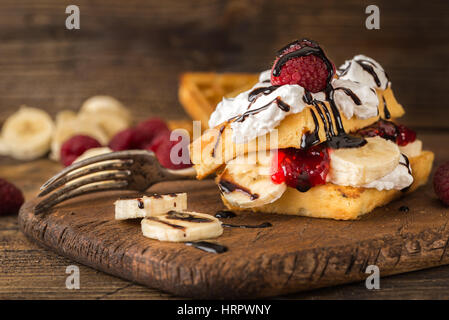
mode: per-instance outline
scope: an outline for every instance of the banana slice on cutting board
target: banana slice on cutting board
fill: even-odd
[[[54,130],[54,123],[48,113],[40,109],[22,106],[19,110],[8,118],[4,124],[1,133],[1,153],[9,155],[16,159],[23,160],[32,160],[44,156],[50,149],[51,140]]]
[[[223,229],[219,220],[211,215],[194,212],[185,212],[171,211],[164,215],[142,219],[141,224],[143,235],[146,237],[162,241],[179,242],[190,241],[194,241],[219,237],[223,233]]]
[[[117,133],[129,127],[132,123],[132,117],[130,111],[118,100],[110,96],[93,96],[85,101],[82,106],[79,113],[80,120],[90,118],[96,122],[99,127],[101,127],[108,137],[110,139]]]
[[[285,183],[277,184],[271,181],[271,167],[275,152],[253,152],[243,156],[238,157],[228,162],[222,174],[217,177],[217,183],[224,199],[232,205],[244,208],[248,208],[260,206],[273,202],[282,196],[287,187]]]
[[[71,111],[61,111],[56,117],[56,126],[51,143],[51,153],[50,158],[57,161],[60,161],[60,150],[63,143],[75,135],[82,135],[82,134],[90,136],[98,140],[101,144],[106,145],[109,140],[108,135],[101,129],[93,118],[80,119],[76,114]]]
[[[343,148],[330,151],[330,170],[327,179],[328,181],[338,185],[358,187],[379,179],[383,177],[394,170],[399,163],[401,153],[398,146],[394,143],[388,140],[378,137],[366,138],[367,142],[364,146],[357,148]]]
[[[158,194],[135,199],[122,199],[118,200],[114,203],[115,207],[115,219],[120,220],[150,217],[162,215],[170,211],[183,211],[187,209],[187,194],[185,193],[172,194],[164,195],[158,195]]]

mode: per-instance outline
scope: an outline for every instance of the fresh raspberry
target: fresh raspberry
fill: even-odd
[[[189,155],[188,154],[184,155],[182,151],[188,152],[188,148],[189,140],[180,138],[176,141],[170,141],[170,132],[164,132],[159,134],[148,147],[147,149],[155,152],[156,156],[163,167],[174,170],[187,168],[192,166]],[[187,159],[188,163],[182,163],[176,164],[172,161],[171,156],[171,149],[176,146],[178,149],[178,155],[179,159]]]
[[[282,49],[274,63],[271,72],[271,84],[276,85],[297,84],[303,87],[307,90],[313,93],[323,91],[326,87],[330,71],[333,75],[335,72],[335,65],[331,62],[333,70],[329,70],[324,60],[319,56],[311,54],[309,55],[293,58],[287,61],[281,68],[278,76],[274,76],[273,72],[278,61],[287,54],[301,49],[306,47],[319,48],[318,44],[308,40],[304,40],[300,41],[297,41]]]
[[[77,135],[72,137],[63,144],[61,148],[61,161],[64,166],[69,166],[80,156],[88,149],[97,148],[103,146],[97,140],[89,136],[83,135]]]
[[[439,166],[434,175],[433,182],[434,190],[436,194],[443,203],[449,206],[449,161],[446,162]]]
[[[138,124],[137,128],[136,129],[140,131],[144,136],[144,141],[142,146],[140,147],[145,148],[150,144],[156,136],[163,132],[167,132],[170,130],[169,129],[166,124],[162,119],[156,118],[150,118]]]
[[[272,181],[277,184],[284,182],[290,187],[295,188],[302,192],[304,192],[317,185],[325,184],[327,175],[330,167],[330,160],[328,150],[324,144],[320,144],[306,149],[300,149],[290,148],[278,150],[278,154],[277,163],[273,163],[272,172]]]
[[[0,215],[17,214],[20,208],[24,202],[24,197],[21,191],[15,186],[9,182],[3,179],[0,179]]]
[[[143,145],[145,145],[146,140],[144,135],[141,131],[134,128],[129,128],[119,132],[113,137],[109,143],[109,147],[114,151],[132,150],[137,149],[142,149]]]
[[[170,136],[171,132],[169,131],[162,131],[155,137],[149,145],[147,145],[146,149],[151,151],[156,152],[159,147],[170,140]]]

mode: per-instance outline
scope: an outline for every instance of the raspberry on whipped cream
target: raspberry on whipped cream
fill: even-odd
[[[350,60],[345,61],[343,65],[338,68],[337,73],[340,79],[347,80],[355,81],[368,86],[376,88],[385,89],[388,87],[389,81],[387,74],[379,63],[373,59],[364,55],[356,55]]]

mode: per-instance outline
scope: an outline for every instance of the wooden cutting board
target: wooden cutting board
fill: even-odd
[[[228,251],[221,254],[208,253],[181,243],[165,243],[142,237],[139,221],[115,221],[113,203],[119,196],[138,195],[132,192],[106,193],[86,196],[71,200],[40,216],[34,215],[33,208],[38,200],[32,200],[24,205],[19,215],[19,226],[28,237],[38,243],[78,262],[123,278],[185,297],[208,298],[255,298],[279,295],[309,289],[362,280],[368,276],[365,272],[367,266],[373,264],[379,266],[381,276],[385,276],[449,263],[448,243],[449,239],[449,211],[440,205],[429,185],[402,199],[391,203],[356,221],[338,221],[279,215],[244,213],[225,221],[234,224],[259,224],[263,222],[272,222],[272,228],[256,229],[225,228],[224,233],[216,242],[228,247]],[[151,188],[150,192],[188,192],[188,206],[190,210],[214,214],[218,210],[223,208],[216,185],[211,180],[162,183]],[[408,212],[398,210],[402,206],[409,206]]]

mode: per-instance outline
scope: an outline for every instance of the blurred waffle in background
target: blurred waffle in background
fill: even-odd
[[[216,105],[221,101],[223,97],[234,97],[240,93],[249,89],[258,81],[258,74],[246,73],[210,73],[193,72],[182,74],[180,78],[179,95],[179,99],[186,112],[194,120],[201,121],[202,129],[208,129],[208,121],[211,114],[215,109]]]

